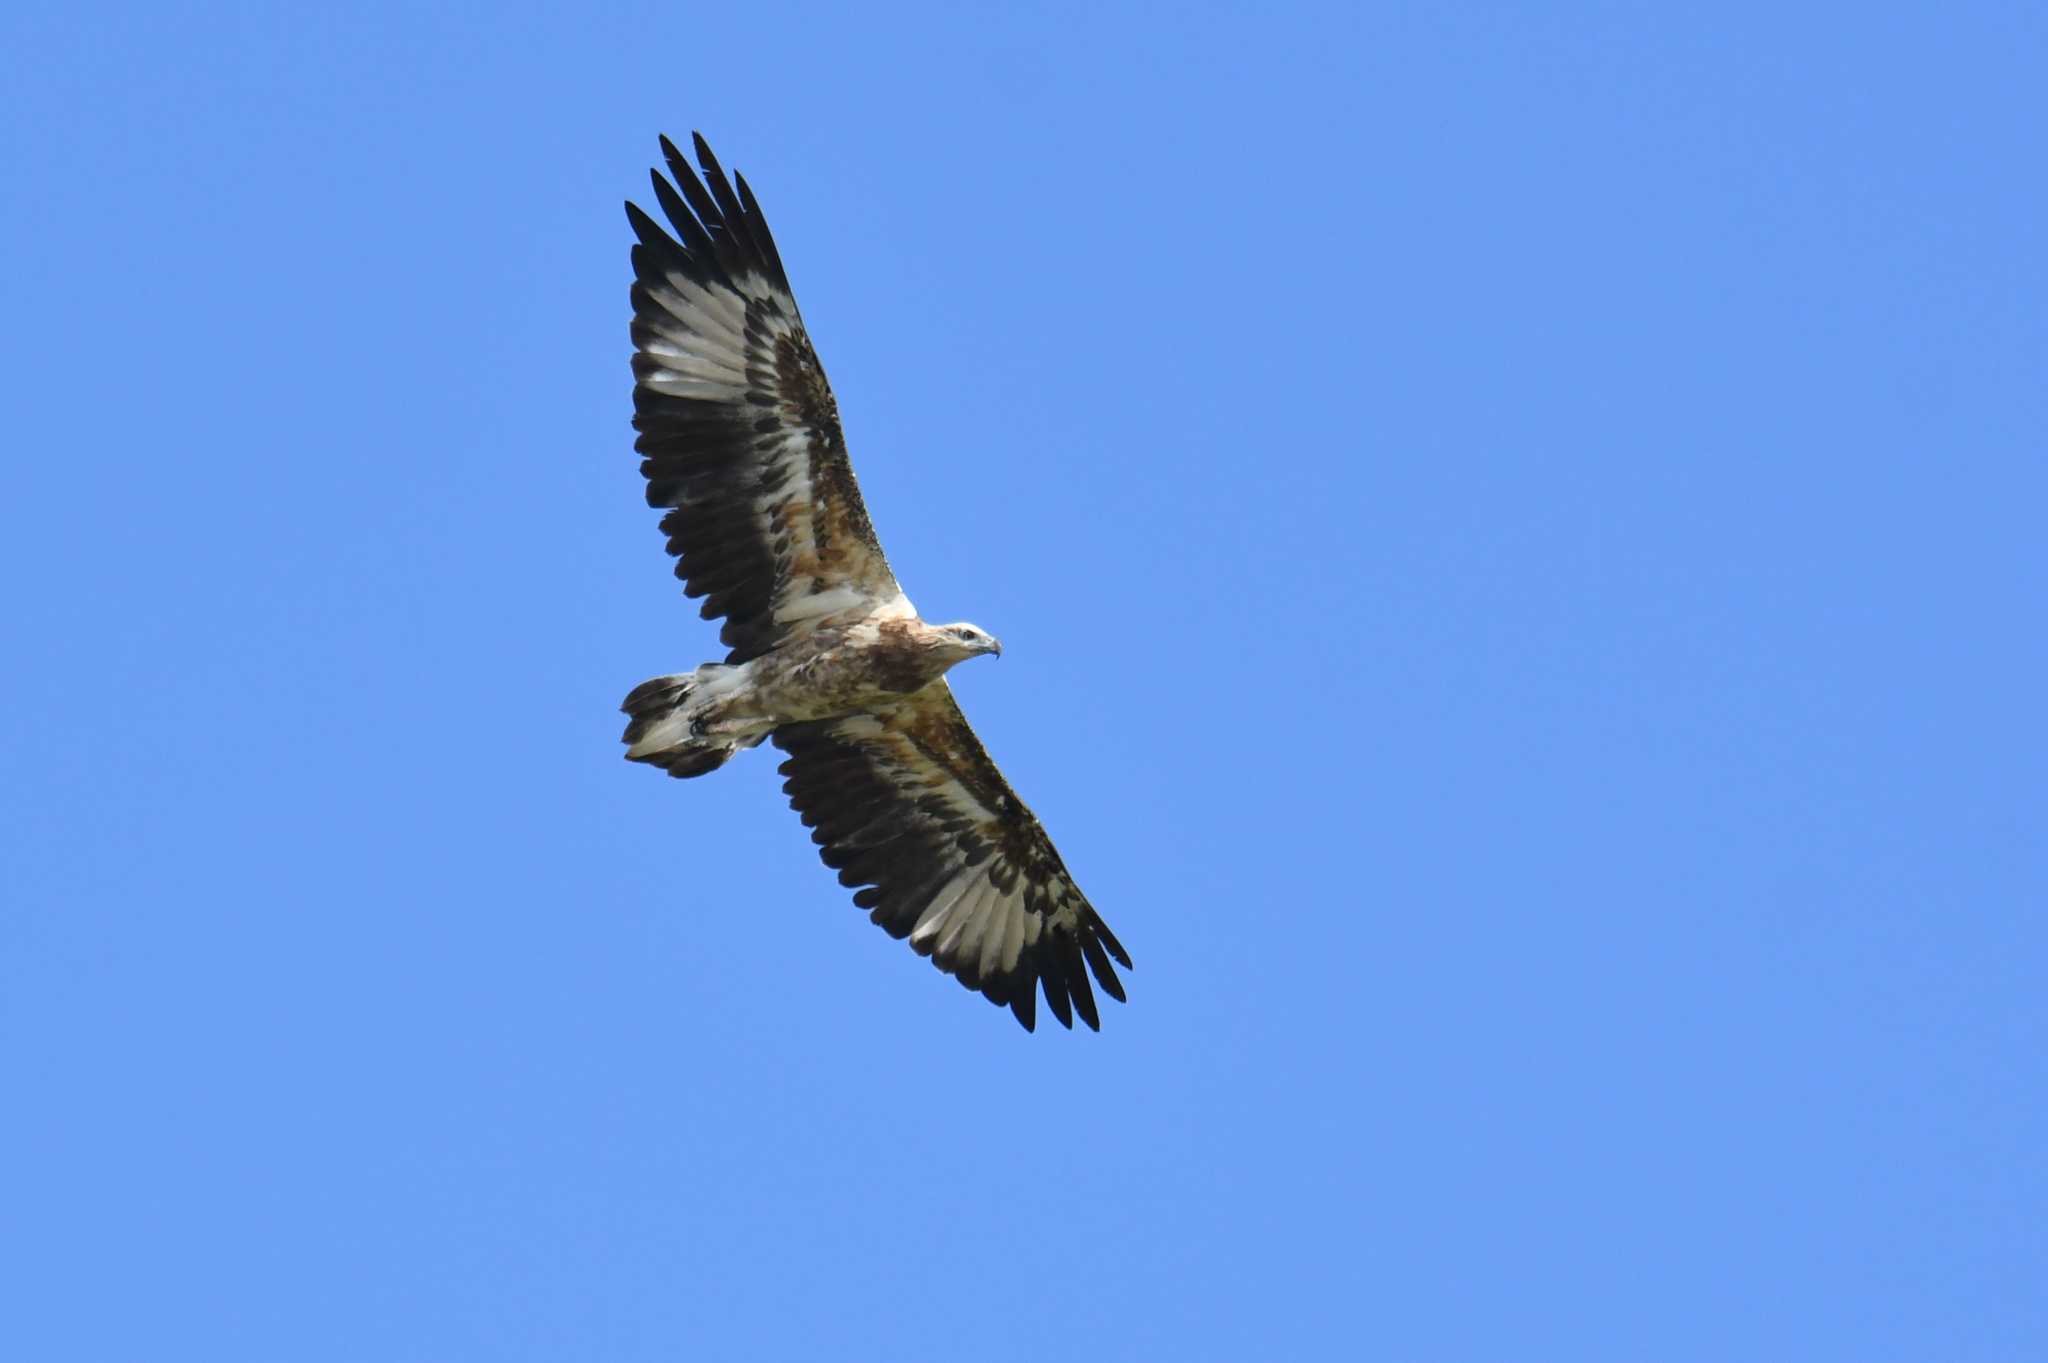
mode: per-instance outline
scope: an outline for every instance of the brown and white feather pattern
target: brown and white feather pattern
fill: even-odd
[[[830,865],[875,922],[1033,1028],[1039,992],[1062,1024],[1100,1025],[1094,987],[1121,1001],[1125,992],[1112,964],[1131,960],[1078,888],[1037,820],[1009,787],[962,716],[938,665],[891,641],[932,634],[905,598],[877,541],[847,456],[836,404],[801,319],[775,244],[744,177],[729,181],[700,136],[693,141],[703,179],[665,137],[661,143],[672,180],[654,172],[654,194],[674,234],[631,203],[635,424],[649,504],[669,510],[661,523],[687,595],[703,598],[702,615],[722,619],[727,663],[645,682],[626,697],[628,757],[692,778],[709,772],[768,733],[785,752],[786,790]],[[843,701],[852,712],[819,719]]]
[[[789,756],[780,768],[788,795],[830,865],[876,923],[997,1004],[1007,1006],[1028,1030],[1035,1025],[1036,998],[1041,989],[1052,1012],[1069,1027],[1076,1012],[1091,1029],[1100,1023],[1089,975],[1113,999],[1126,997],[1110,958],[1129,969],[1130,959],[1073,880],[1040,823],[1005,781],[963,716],[942,678],[892,706],[833,719],[781,726],[772,738]]]
[[[914,616],[881,551],[847,456],[835,401],[802,322],[775,245],[743,176],[734,190],[701,137],[694,143],[705,175],[702,184],[672,142],[661,140],[674,183],[653,172],[654,193],[675,231],[674,237],[634,204],[626,207],[639,242],[633,251],[635,420],[650,506],[673,508],[661,523],[687,595],[704,597],[703,616],[726,618],[721,633],[732,663],[745,662],[822,623],[882,615]]]

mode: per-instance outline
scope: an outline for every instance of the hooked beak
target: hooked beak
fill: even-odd
[[[994,639],[992,635],[990,638],[990,648],[988,651],[999,658],[1002,654],[1002,646],[999,640]]]

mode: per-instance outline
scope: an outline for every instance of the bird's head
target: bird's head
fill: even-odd
[[[998,640],[973,624],[963,622],[938,627],[935,631],[937,645],[944,656],[952,663],[984,654],[1000,656],[1002,649]]]

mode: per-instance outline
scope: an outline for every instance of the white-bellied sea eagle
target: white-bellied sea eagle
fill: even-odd
[[[639,243],[632,250],[634,421],[649,505],[669,510],[660,523],[687,595],[703,598],[702,616],[722,619],[726,660],[642,683],[625,698],[627,757],[687,778],[703,775],[767,737],[785,752],[785,790],[829,865],[876,923],[1033,1029],[1039,992],[1061,1024],[1100,1027],[1091,980],[1115,1000],[1126,997],[1111,960],[1129,969],[1129,957],[1073,880],[1041,825],[996,768],[956,704],[944,674],[959,661],[1001,649],[976,625],[924,623],[896,581],[877,541],[849,462],[834,398],[806,333],[773,239],[743,176],[730,183],[703,139],[694,139],[702,180],[670,141],[660,142],[674,183],[655,170],[652,190],[675,235],[631,203],[625,208]]]

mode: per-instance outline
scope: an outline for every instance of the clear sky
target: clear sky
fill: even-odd
[[[2048,1356],[2048,748],[2047,13],[2040,5],[1497,5],[775,7],[11,6],[0,24],[0,362],[7,420],[0,806],[0,1352],[21,1360],[445,1363],[473,1360],[2037,1360]],[[894,566],[927,616],[983,623],[1007,651],[955,674],[964,708],[1136,961],[1101,1033],[1025,1032],[872,928],[816,860],[763,749],[689,784],[620,761],[618,701],[635,682],[718,656],[713,631],[679,595],[630,451],[626,218],[663,133],[700,130],[749,177],[776,231]]]

